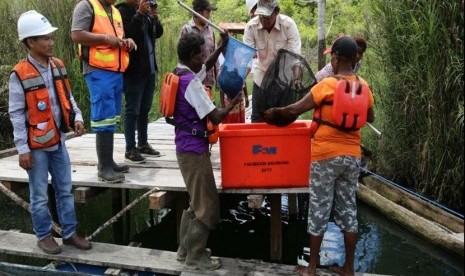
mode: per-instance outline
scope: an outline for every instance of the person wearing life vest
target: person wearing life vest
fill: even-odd
[[[73,11],[71,34],[72,41],[79,45],[81,64],[85,80],[90,93],[91,109],[91,123],[92,131],[96,133],[96,148],[98,160],[98,180],[113,183],[123,182],[125,178],[123,172],[129,171],[129,166],[114,163],[113,156],[114,133],[120,120],[123,85],[123,75],[129,63],[129,51],[136,50],[136,45],[131,38],[125,39],[122,18],[118,10],[113,5],[116,0],[84,0],[78,2]]]
[[[178,164],[190,198],[189,208],[182,213],[180,228],[180,242],[176,257],[178,261],[185,261],[186,269],[215,270],[221,266],[219,259],[210,258],[211,251],[206,246],[210,231],[216,228],[220,221],[220,214],[219,197],[215,182],[209,151],[209,144],[207,130],[207,118],[216,125],[222,122],[228,113],[244,97],[240,92],[225,108],[217,109],[209,97],[202,82],[207,70],[213,66],[222,50],[226,47],[228,39],[227,33],[221,33],[223,43],[206,59],[202,46],[205,42],[203,37],[196,34],[190,33],[180,38],[177,49],[179,63],[174,72],[179,78],[179,82],[174,113],[176,155]]]
[[[19,17],[17,26],[19,38],[26,46],[28,53],[27,57],[14,66],[9,79],[9,113],[14,131],[14,140],[19,156],[19,166],[27,171],[29,183],[31,216],[35,234],[38,240],[37,244],[46,254],[59,254],[62,250],[52,236],[52,220],[48,206],[48,174],[51,174],[51,183],[55,192],[58,219],[62,229],[61,236],[65,245],[72,245],[80,249],[91,249],[91,243],[78,235],[76,231],[77,224],[74,206],[74,197],[71,191],[72,187],[70,159],[65,144],[66,137],[64,133],[73,129],[76,137],[84,134],[83,118],[72,95],[66,69],[62,61],[52,56],[54,47],[53,32],[58,29],[53,27],[45,17],[34,10],[30,10],[24,13]]]
[[[356,193],[361,155],[361,131],[353,129],[347,130],[321,123],[311,141],[311,178],[309,192],[308,228],[310,248],[310,261],[308,267],[298,266],[296,271],[301,275],[316,275],[316,268],[319,263],[319,253],[322,241],[332,209],[334,221],[343,230],[345,250],[345,262],[342,267],[334,266],[329,268],[341,275],[354,275],[354,256],[357,239],[358,224],[357,219]],[[324,102],[334,100],[336,87],[339,82],[338,78],[329,77],[323,79],[311,88],[310,92],[299,101],[286,107],[268,109],[264,115],[265,122],[272,124],[285,125],[295,120],[299,115],[316,107],[322,106]],[[353,72],[352,66],[357,54],[357,44],[351,36],[342,36],[335,41],[331,48],[331,63],[334,75],[349,81],[356,81],[357,77]],[[366,111],[362,116],[370,123],[374,121],[373,96],[367,82],[358,76],[359,83],[367,88],[367,98]],[[321,119],[336,126],[333,116],[333,105],[327,105],[321,108]]]

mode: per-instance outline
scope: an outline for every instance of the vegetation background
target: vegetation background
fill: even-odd
[[[326,0],[326,42],[328,46],[339,33],[364,35],[368,41],[368,49],[364,57],[360,75],[370,83],[376,102],[376,127],[384,132],[379,138],[366,127],[363,131],[363,144],[373,152],[370,169],[387,178],[413,189],[417,192],[463,213],[464,209],[463,191],[464,165],[464,1],[414,0],[387,1],[383,0]],[[8,73],[18,61],[26,56],[26,50],[17,38],[16,22],[22,12],[32,8],[45,15],[58,30],[55,37],[55,56],[65,60],[73,88],[73,93],[86,119],[86,127],[89,131],[89,97],[80,69],[75,47],[70,38],[70,28],[73,9],[78,0],[19,0],[0,2],[0,24],[2,28],[0,35],[0,150],[13,147],[11,126],[8,116]],[[181,26],[190,19],[190,15],[173,0],[158,0],[159,14],[165,30],[164,35],[157,41],[156,52],[160,67],[159,80],[164,72],[171,71],[176,64],[176,46]],[[302,39],[302,53],[316,73],[317,69],[317,1],[307,0],[280,0],[281,12],[292,17],[298,25]],[[218,10],[212,14],[212,22],[247,22],[247,17],[244,0],[216,0]],[[154,120],[159,116],[157,93],[151,115]]]

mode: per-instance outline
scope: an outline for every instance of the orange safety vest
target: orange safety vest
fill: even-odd
[[[325,121],[321,119],[321,107],[315,107],[311,128],[311,136],[313,136],[318,128],[319,124],[324,124],[342,131],[357,131],[366,124],[368,105],[368,97],[369,91],[368,87],[360,82],[358,76],[356,76],[356,80],[348,80],[339,76],[332,76],[338,80],[334,93],[333,100],[323,101],[322,106],[332,106],[332,118],[333,122]]]
[[[112,48],[107,44],[99,44],[101,45],[85,46],[81,46],[80,57],[94,67],[100,68],[105,70],[119,72],[124,72],[128,66],[129,62],[129,54],[125,47]],[[90,31],[95,34],[114,35],[121,39],[124,37],[123,21],[120,13],[112,4],[111,9],[111,14],[109,16],[102,5],[98,0],[87,0],[91,5],[93,9],[93,19],[92,26]]]
[[[27,124],[28,130],[28,144],[31,149],[42,149],[50,147],[60,142],[60,132],[54,119],[49,93],[46,87],[45,82],[38,70],[32,63],[25,59],[21,61],[13,68],[12,72],[16,73],[22,85],[25,95],[28,118]],[[71,106],[70,98],[70,85],[64,64],[61,60],[51,57],[50,61],[54,81],[54,85],[61,111],[61,130],[67,132],[72,124],[74,124],[74,112]]]

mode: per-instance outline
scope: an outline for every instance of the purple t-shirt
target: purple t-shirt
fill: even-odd
[[[179,77],[179,83],[174,115],[174,119],[177,125],[182,125],[200,132],[206,131],[206,116],[216,108],[212,101],[209,97],[201,81],[205,75],[205,66],[197,75],[187,67],[179,64],[175,71]],[[194,136],[189,132],[180,128],[175,128],[175,136],[176,152],[181,153],[188,153],[203,154],[208,151],[209,144],[207,137]]]

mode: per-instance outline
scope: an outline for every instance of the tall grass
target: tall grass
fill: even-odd
[[[380,119],[384,133],[379,145],[377,164],[382,174],[387,175],[412,187],[423,194],[434,198],[444,204],[463,211],[464,147],[463,117],[464,91],[463,75],[464,69],[463,51],[464,26],[463,1],[418,0],[414,1],[390,1],[374,0],[372,6],[374,19],[371,23],[372,48],[378,60],[379,67],[371,70],[371,75],[377,88],[377,110],[381,112]]]

